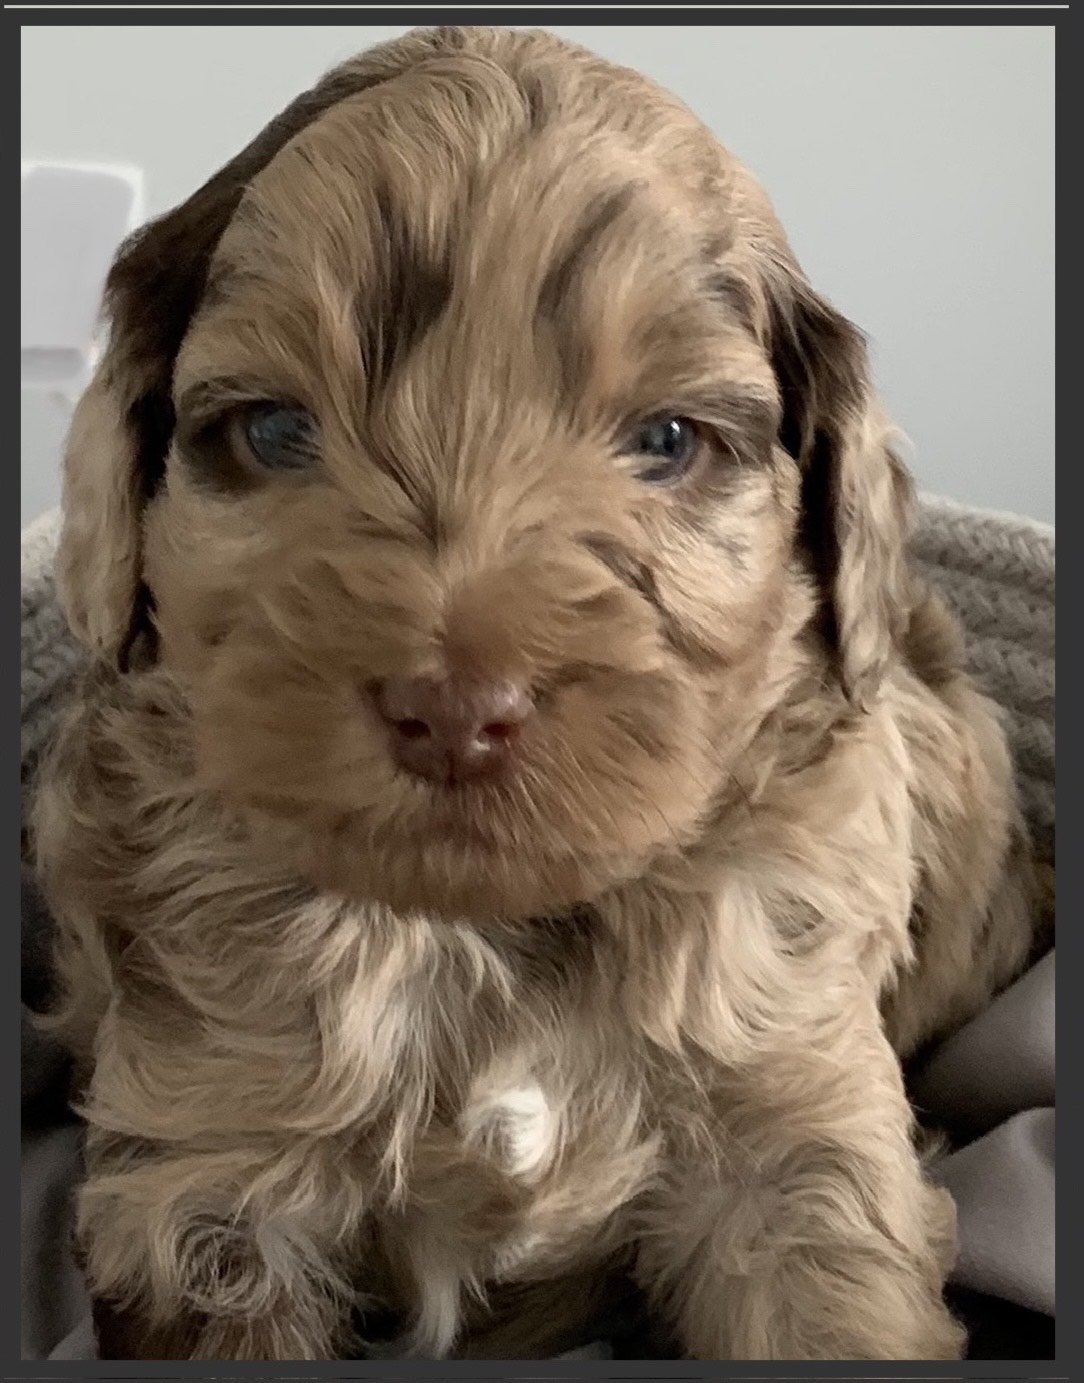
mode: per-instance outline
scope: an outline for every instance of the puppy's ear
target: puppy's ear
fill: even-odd
[[[799,466],[802,478],[802,536],[824,593],[827,624],[837,655],[842,684],[851,702],[865,709],[873,703],[895,648],[906,626],[908,598],[907,543],[913,495],[911,477],[890,446],[894,434],[871,387],[866,346],[862,333],[814,292],[796,265],[776,263],[768,279],[770,353],[782,397],[780,441]]]
[[[125,666],[132,642],[143,623],[144,599],[141,583],[141,516],[145,499],[142,430],[134,400],[129,404],[125,370],[115,369],[107,356],[77,405],[66,443],[62,501],[64,517],[54,569],[58,598],[72,632],[88,649],[119,666]]]
[[[161,485],[175,423],[171,391],[174,362],[205,288],[211,258],[250,181],[290,139],[331,106],[466,41],[459,30],[419,30],[370,50],[333,70],[280,114],[237,156],[182,205],[137,231],[120,249],[107,279],[102,312],[109,338],[96,373],[75,411],[64,456],[64,520],[56,563],[58,596],[74,634],[98,656],[123,669],[136,636],[146,627],[150,599],[141,581],[143,509]]]

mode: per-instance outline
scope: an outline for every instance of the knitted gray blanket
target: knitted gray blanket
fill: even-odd
[[[958,1202],[961,1251],[954,1279],[955,1305],[972,1330],[970,1358],[1053,1358],[1054,1270],[1054,957],[1052,952],[986,1011],[937,1051],[915,1082],[915,1097],[952,1133],[953,1150],[936,1171]],[[913,552],[924,576],[939,590],[964,624],[971,672],[1003,709],[1031,830],[1041,855],[1054,858],[1054,530],[1026,519],[980,512],[924,496]],[[22,1356],[31,1359],[92,1359],[95,1353],[86,1298],[69,1250],[71,1191],[78,1177],[78,1128],[64,1112],[62,1061],[24,1021],[23,1089]],[[24,817],[35,769],[82,656],[68,633],[55,600],[51,570],[60,520],[54,511],[25,530],[22,540],[22,750]],[[23,1011],[35,1007],[47,982],[46,917],[28,877],[23,902]],[[629,1357],[606,1338],[584,1348],[579,1357]]]

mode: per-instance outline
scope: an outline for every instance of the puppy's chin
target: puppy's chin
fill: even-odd
[[[585,831],[578,836],[565,821],[557,824],[544,818],[511,830],[496,803],[488,813],[471,810],[452,795],[430,813],[411,812],[399,820],[384,818],[376,829],[369,813],[298,812],[282,804],[244,802],[256,844],[280,867],[286,861],[314,887],[364,905],[383,905],[400,914],[416,913],[447,920],[517,919],[559,915],[643,873],[650,861],[694,838],[700,811],[692,801],[678,826],[660,839],[645,813],[630,812],[627,820],[612,821],[613,834]]]
[[[436,840],[418,840],[379,852],[352,850],[348,833],[334,843],[316,839],[300,845],[298,865],[315,886],[360,903],[385,905],[399,914],[421,914],[444,920],[486,920],[554,916],[590,901],[611,887],[634,876],[643,866],[643,859],[632,854],[590,858],[571,855],[548,857],[525,846],[518,852],[479,842]]]

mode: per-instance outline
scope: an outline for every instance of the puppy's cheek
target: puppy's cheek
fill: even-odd
[[[378,752],[360,697],[300,666],[238,648],[238,642],[228,639],[190,688],[198,767],[203,785],[239,805],[264,804],[281,816],[301,815],[318,807],[328,812],[365,810],[387,786],[386,758]]]
[[[184,581],[160,578],[148,580],[162,663],[185,682],[193,683],[206,677],[236,631],[244,626],[245,613],[241,594],[234,585],[224,589],[208,587],[190,572]]]
[[[704,701],[696,687],[654,678],[632,681],[626,696],[611,699],[574,688],[567,697],[555,734],[552,756],[543,777],[550,789],[549,816],[570,841],[596,843],[602,852],[632,851],[638,855],[679,842],[696,822],[710,794],[713,776],[709,760]]]

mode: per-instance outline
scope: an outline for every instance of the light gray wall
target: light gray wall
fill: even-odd
[[[1053,341],[1054,309],[1054,30],[1046,27],[692,27],[566,26],[559,31],[616,60],[638,67],[679,93],[764,181],[813,283],[872,336],[876,377],[887,404],[913,443],[912,466],[922,487],[987,507],[1054,520]],[[191,192],[308,82],[336,60],[402,30],[376,27],[86,27],[57,25],[22,29],[22,151],[24,159],[134,163],[145,169],[147,214],[164,210]],[[56,501],[63,411],[53,400],[23,397],[23,521]]]

